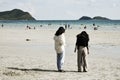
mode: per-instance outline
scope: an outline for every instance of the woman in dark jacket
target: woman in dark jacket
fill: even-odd
[[[75,53],[77,48],[77,62],[78,68],[78,72],[81,72],[83,67],[83,72],[87,72],[87,62],[86,57],[89,53],[88,43],[89,41],[89,35],[85,32],[87,31],[82,31],[81,33],[77,35],[76,46],[75,47],[75,51],[74,51]]]

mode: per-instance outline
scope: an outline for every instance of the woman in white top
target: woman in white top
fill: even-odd
[[[63,66],[65,53],[65,35],[64,37],[65,29],[63,27],[59,27],[59,28],[56,32],[54,38],[55,44],[55,48],[57,55],[57,67],[59,72],[63,72],[62,68]]]

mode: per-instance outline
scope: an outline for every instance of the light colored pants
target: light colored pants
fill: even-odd
[[[83,69],[83,71],[87,71],[87,61],[86,56],[87,58],[88,52],[87,47],[80,46],[78,50],[77,57],[77,59],[78,71],[82,71],[82,67]]]
[[[57,66],[58,70],[61,70],[63,66],[64,62],[64,60],[65,54],[63,53],[57,53]]]

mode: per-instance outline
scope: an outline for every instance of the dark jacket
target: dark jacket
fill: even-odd
[[[89,47],[88,46],[89,36],[86,32],[86,34],[78,34],[77,36],[76,45],[79,50],[79,46]]]

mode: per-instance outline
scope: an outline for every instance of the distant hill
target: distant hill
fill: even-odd
[[[106,17],[97,16],[92,18],[95,20],[111,20],[107,18]]]
[[[8,11],[0,12],[0,20],[35,20],[35,18],[34,18],[27,12],[25,12],[19,9],[14,9],[10,11]]]
[[[92,18],[87,16],[83,16],[78,20],[92,20]]]
[[[93,18],[87,16],[83,16],[78,20],[111,20],[109,18],[98,16],[93,17]]]

